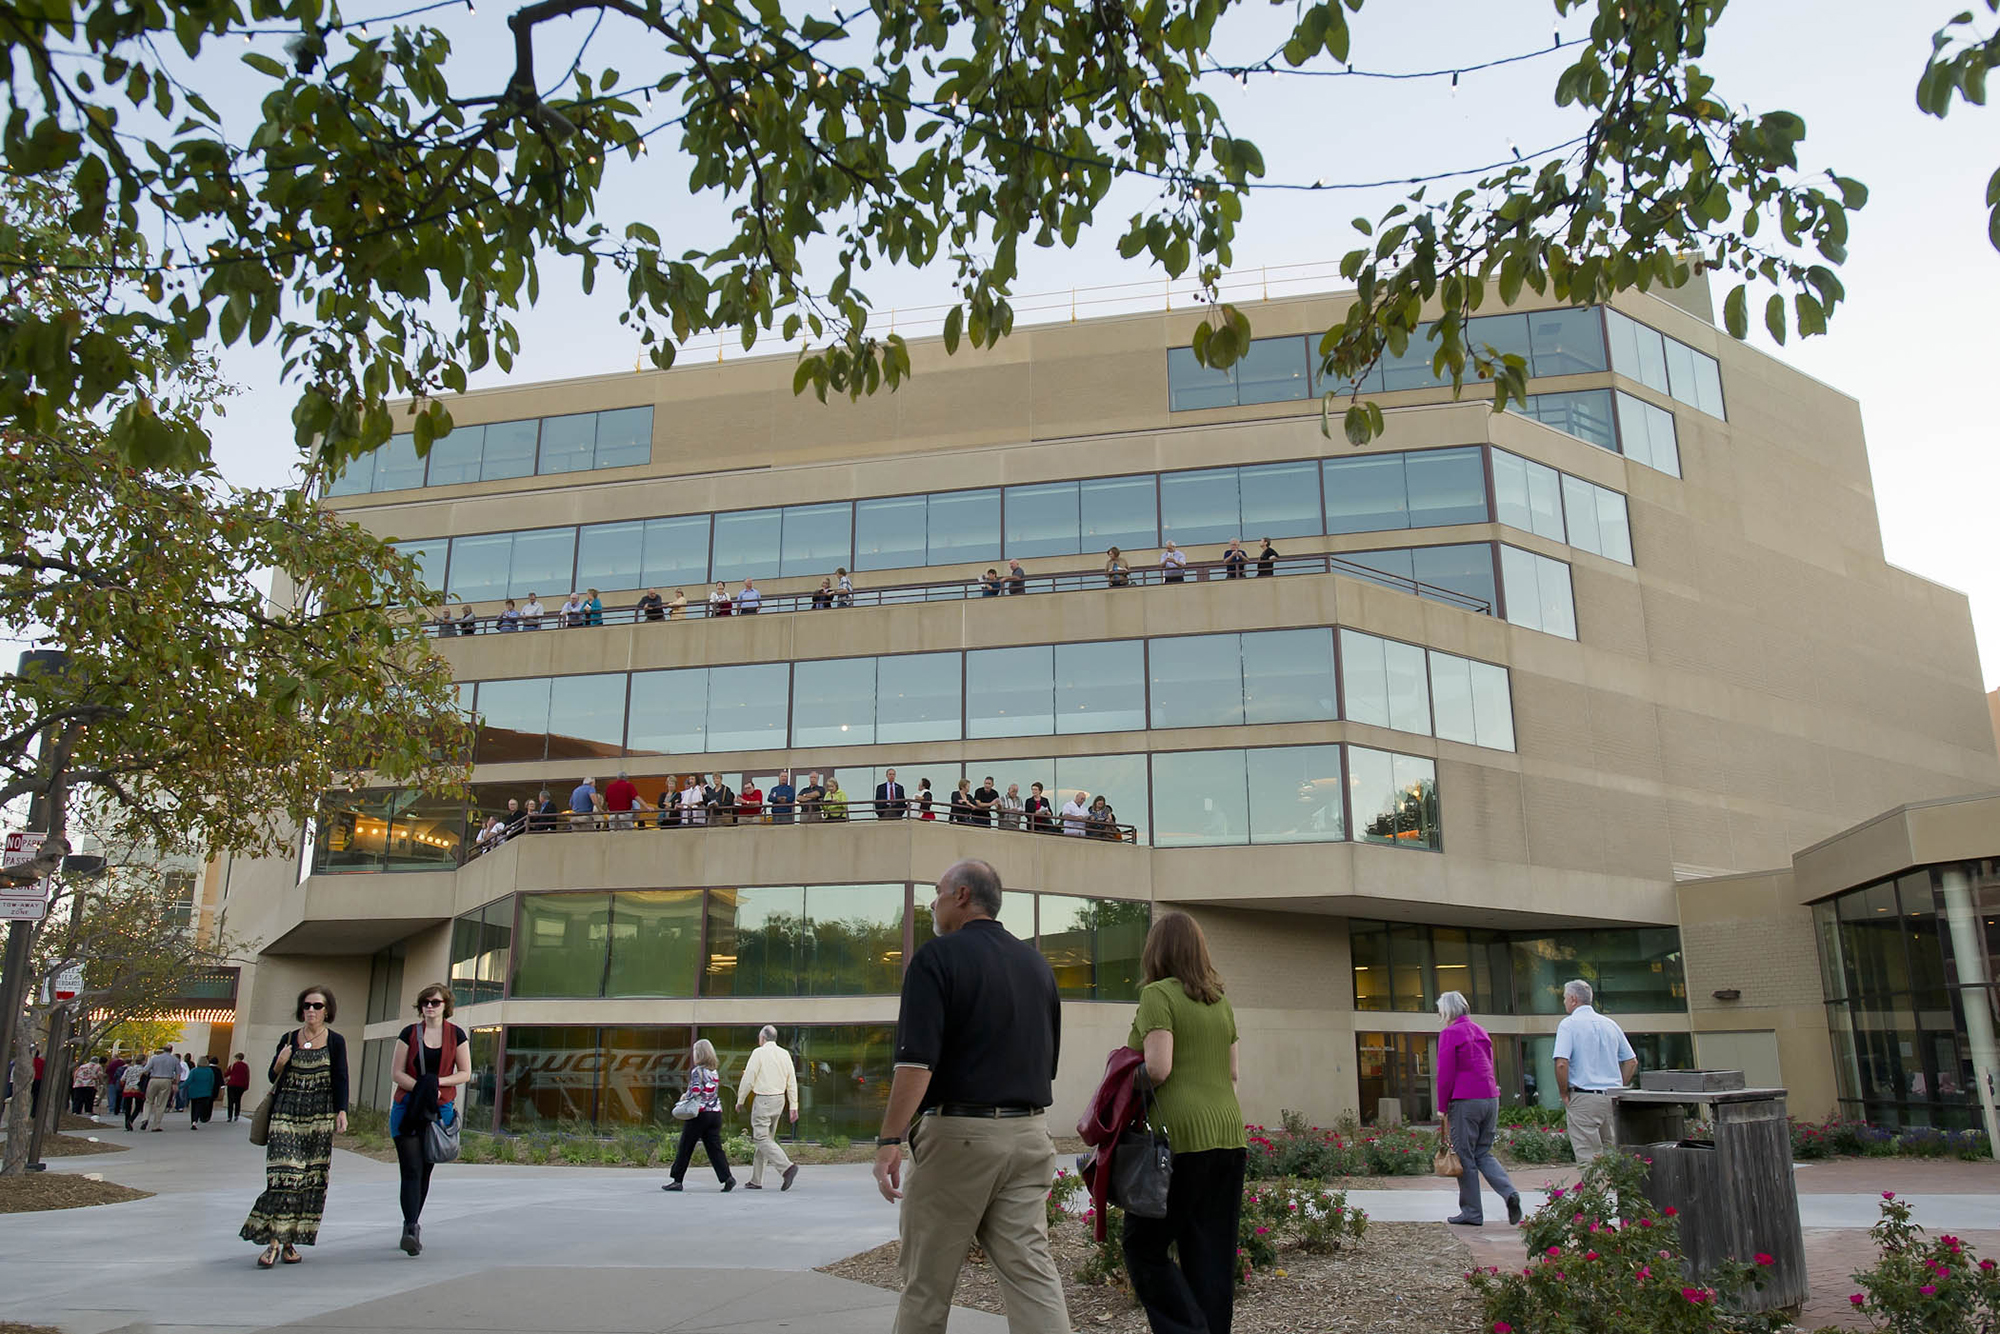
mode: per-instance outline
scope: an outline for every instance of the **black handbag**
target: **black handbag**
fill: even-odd
[[[461,1149],[460,1120],[455,1113],[448,1123],[442,1117],[441,1112],[439,1118],[429,1121],[424,1128],[424,1155],[427,1161],[433,1164],[454,1162],[459,1158]]]
[[[1151,1082],[1142,1069],[1137,1074],[1145,1106],[1140,1121],[1120,1134],[1111,1156],[1110,1199],[1134,1217],[1160,1219],[1167,1217],[1172,1168],[1172,1152],[1168,1132],[1150,1125],[1155,1101]]]

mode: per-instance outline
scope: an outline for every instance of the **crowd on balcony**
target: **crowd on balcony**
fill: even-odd
[[[544,787],[531,805],[510,798],[506,810],[477,823],[473,839],[475,856],[523,833],[836,823],[855,819],[937,821],[993,829],[1120,841],[1133,837],[1129,827],[1121,825],[1106,795],[1076,790],[1067,797],[1047,794],[1041,782],[1032,782],[1026,796],[1014,782],[1002,793],[990,775],[975,789],[969,779],[960,779],[955,790],[940,798],[925,777],[913,791],[898,781],[891,768],[870,794],[850,797],[834,773],[810,772],[803,785],[795,785],[791,771],[784,771],[768,791],[760,790],[753,775],[743,774],[740,789],[731,789],[724,773],[669,775],[656,802],[649,803],[624,771],[602,787],[595,778],[586,778],[563,800]]]

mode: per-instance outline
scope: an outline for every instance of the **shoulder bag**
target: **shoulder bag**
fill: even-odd
[[[1135,1217],[1161,1220],[1167,1216],[1173,1157],[1168,1132],[1151,1127],[1155,1099],[1152,1083],[1142,1068],[1136,1073],[1145,1106],[1140,1119],[1120,1134],[1111,1154],[1110,1199]]]
[[[703,1095],[705,1090],[699,1082],[699,1071],[691,1073],[687,1088],[672,1108],[672,1115],[676,1120],[685,1121],[694,1119],[702,1110]]]
[[[1449,1124],[1448,1117],[1441,1122],[1433,1162],[1433,1174],[1442,1178],[1460,1178],[1464,1171],[1462,1161],[1451,1144],[1449,1137]]]
[[[452,1103],[440,1105],[437,1116],[425,1124],[423,1133],[424,1155],[429,1163],[438,1164],[456,1161],[460,1155],[461,1146],[460,1125],[456,1097]],[[440,1074],[449,1066],[455,1072],[457,1048],[455,1026],[446,1019],[441,1037],[440,1060]],[[411,1063],[415,1071],[421,1071],[422,1025],[413,1025],[415,1042],[411,1046]],[[452,1114],[448,1122],[444,1117],[448,1109]]]
[[[275,1094],[286,1073],[281,1070],[277,1079],[252,1113],[248,1138],[250,1145],[262,1147],[268,1144],[270,1122],[274,1106]],[[295,1043],[289,1037],[285,1044],[288,1050],[295,1047]]]

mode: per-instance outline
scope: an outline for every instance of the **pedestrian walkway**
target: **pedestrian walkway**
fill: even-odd
[[[401,1253],[396,1167],[343,1151],[335,1156],[324,1226],[301,1266],[255,1269],[256,1247],[236,1235],[263,1182],[263,1151],[247,1143],[246,1126],[215,1123],[198,1133],[131,1134],[107,1125],[100,1138],[132,1146],[128,1153],[51,1160],[51,1170],[89,1172],[157,1195],[150,1199],[83,1209],[0,1216],[0,1320],[59,1325],[70,1334],[148,1329],[163,1334],[240,1334],[278,1328],[328,1334],[389,1329],[714,1334],[851,1334],[888,1330],[895,1299],[889,1292],[811,1272],[816,1267],[894,1239],[898,1213],[878,1196],[867,1166],[805,1167],[794,1191],[718,1193],[711,1175],[690,1172],[686,1193],[663,1194],[664,1172],[625,1169],[451,1165],[438,1169],[424,1218],[424,1254],[415,1260]],[[954,1332],[996,1334],[1006,1328],[1000,1317],[962,1309],[951,1319]]]

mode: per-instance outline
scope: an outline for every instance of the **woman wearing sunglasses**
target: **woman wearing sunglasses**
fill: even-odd
[[[349,1084],[345,1040],[328,1026],[337,1013],[332,990],[316,985],[299,993],[294,1014],[301,1027],[282,1036],[267,1074],[274,1086],[267,1142],[267,1188],[253,1206],[239,1236],[266,1246],[256,1264],[266,1270],[276,1263],[297,1264],[303,1259],[296,1247],[315,1243],[324,1207],[334,1134],[346,1131]]]
[[[412,1257],[421,1253],[420,1216],[427,1196],[434,1164],[427,1155],[427,1125],[434,1120],[450,1125],[458,1114],[456,1100],[459,1089],[471,1080],[469,1036],[449,1018],[455,1008],[448,987],[434,983],[420,991],[415,1007],[421,1021],[406,1027],[398,1037],[391,1066],[395,1093],[389,1119],[390,1135],[396,1149],[400,1173],[403,1222],[401,1248]]]

